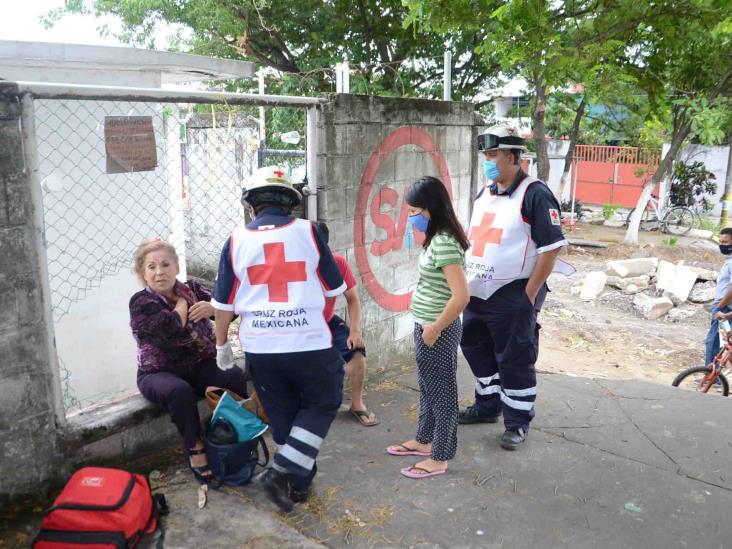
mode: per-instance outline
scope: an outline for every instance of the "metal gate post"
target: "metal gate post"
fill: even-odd
[[[306,158],[307,196],[307,218],[312,221],[317,221],[318,217],[317,200],[317,174],[318,148],[317,107],[311,106],[306,109]]]

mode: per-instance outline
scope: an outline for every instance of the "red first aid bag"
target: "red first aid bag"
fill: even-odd
[[[56,549],[78,547],[101,549],[134,547],[146,533],[153,533],[158,525],[156,505],[146,476],[112,468],[86,467],[74,473],[52,506],[46,511],[42,524],[42,528],[32,545],[33,549]]]

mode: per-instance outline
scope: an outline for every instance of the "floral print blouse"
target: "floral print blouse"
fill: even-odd
[[[205,319],[195,322],[189,321],[185,326],[181,326],[181,318],[174,310],[175,305],[162,295],[146,288],[132,296],[129,304],[131,329],[138,346],[137,359],[139,373],[167,372],[185,374],[205,360],[216,359],[215,340],[211,320]],[[195,281],[189,281],[185,283],[176,282],[175,294],[184,297],[190,306],[198,301],[211,301],[211,293],[207,288]]]

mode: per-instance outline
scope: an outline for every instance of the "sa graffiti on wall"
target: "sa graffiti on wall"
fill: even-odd
[[[432,136],[421,128],[410,126],[402,126],[383,138],[377,145],[367,163],[362,176],[356,203],[354,219],[354,243],[357,267],[367,291],[379,306],[392,312],[402,312],[408,309],[411,299],[412,292],[394,293],[386,289],[378,278],[378,274],[371,268],[370,257],[380,257],[401,251],[405,240],[405,233],[409,238],[407,207],[400,193],[392,187],[385,185],[372,195],[374,181],[383,162],[400,147],[413,145],[425,151],[433,161],[448,192],[452,197],[452,184],[446,160]],[[382,229],[385,233],[385,238],[373,237],[370,242],[366,243],[367,225]],[[392,213],[381,212],[382,204],[391,207]],[[414,234],[415,241],[420,245],[424,238],[420,235]],[[414,174],[416,179],[421,174]]]

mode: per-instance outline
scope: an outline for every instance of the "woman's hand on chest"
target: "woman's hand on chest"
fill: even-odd
[[[214,315],[214,309],[212,305],[208,302],[204,301],[198,301],[189,307],[188,312],[188,318],[189,322],[195,322],[206,319]]]

